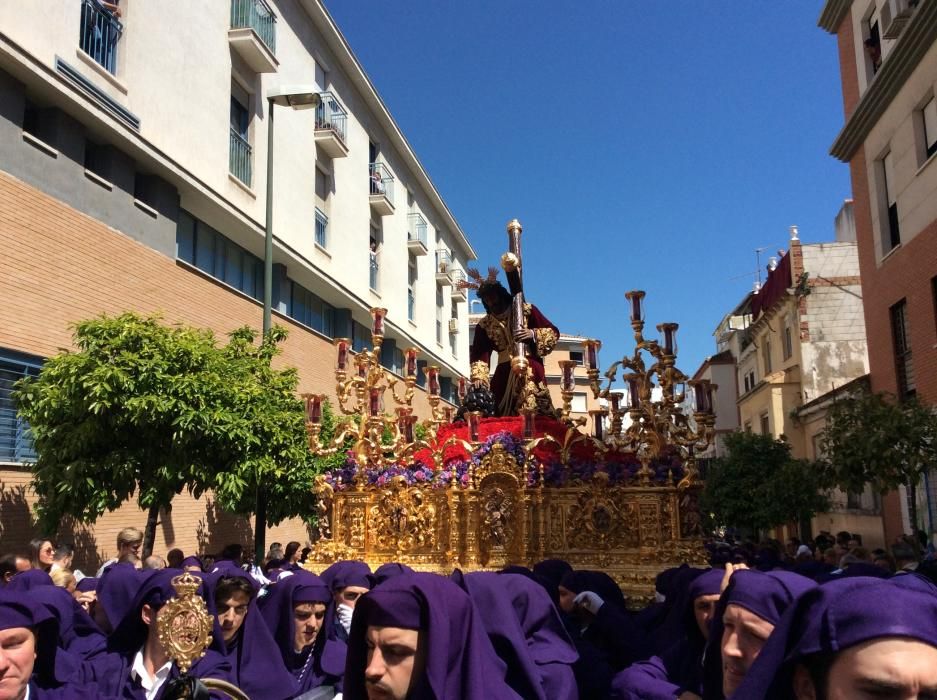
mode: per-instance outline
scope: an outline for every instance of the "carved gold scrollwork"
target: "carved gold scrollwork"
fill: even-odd
[[[160,644],[166,653],[178,666],[181,674],[186,674],[193,664],[204,655],[212,639],[211,633],[213,622],[204,600],[195,593],[203,581],[187,572],[173,578],[171,582],[178,596],[166,603],[157,613],[157,631]]]
[[[393,477],[389,486],[376,494],[376,504],[369,509],[370,530],[372,541],[378,549],[403,552],[436,547],[436,519],[437,511],[428,489],[408,486],[403,477]]]

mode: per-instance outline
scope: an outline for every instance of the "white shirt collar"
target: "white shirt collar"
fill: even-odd
[[[172,667],[172,660],[167,661],[163,666],[156,671],[154,678],[150,678],[144,664],[143,651],[141,648],[134,657],[131,669],[131,673],[139,682],[145,692],[147,700],[153,700],[158,694],[160,689],[167,679]]]

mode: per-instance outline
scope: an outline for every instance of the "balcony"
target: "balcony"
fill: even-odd
[[[438,286],[447,286],[451,284],[450,274],[452,270],[451,258],[448,250],[442,249],[436,250],[436,262],[435,275]]]
[[[461,270],[457,269],[452,269],[450,273],[451,295],[452,298],[458,301],[466,301],[466,290],[459,286],[460,282],[464,282],[466,279],[465,273]]]
[[[252,149],[250,143],[233,128],[230,129],[229,156],[229,173],[250,188],[252,181]]]
[[[231,0],[231,27],[228,33],[230,47],[257,73],[267,73],[276,72],[278,64],[275,54],[276,18],[269,6],[262,0]]]
[[[97,0],[83,0],[81,10],[80,36],[79,38],[81,50],[112,74],[116,74],[117,66],[117,49],[119,40],[122,33],[122,25],[113,12]]]
[[[411,213],[408,217],[408,249],[412,254],[420,256],[428,254],[427,239],[427,221],[418,213]]]
[[[395,210],[393,199],[394,177],[383,163],[376,162],[369,164],[369,201],[373,212],[379,216],[387,216],[392,214]]]
[[[317,147],[331,158],[345,158],[348,154],[348,148],[346,144],[347,113],[331,92],[324,92],[320,94],[321,101],[316,110],[315,125],[315,140]]]

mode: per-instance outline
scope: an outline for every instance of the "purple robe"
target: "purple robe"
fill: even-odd
[[[76,590],[79,592],[87,592],[96,591],[99,579],[95,577],[85,577],[76,583]]]
[[[28,591],[39,586],[53,586],[55,585],[50,576],[46,572],[41,569],[31,569],[15,574],[5,588],[12,591]]]
[[[103,620],[96,614],[95,619],[100,621],[102,626],[109,626],[111,630],[103,630],[107,632],[114,629],[125,616],[145,576],[143,572],[137,571],[134,567],[115,564],[106,569],[98,581],[96,606],[103,612]]]
[[[329,613],[333,606],[331,593],[323,580],[318,576],[302,570],[280,580],[273,586],[261,611],[264,620],[273,636],[284,663],[295,679],[300,693],[325,685],[332,685],[341,690],[345,664],[346,647],[343,642],[328,638],[325,627],[331,620]],[[295,628],[293,608],[298,603],[322,603],[326,605],[326,613],[322,627],[313,643],[299,652],[294,652]]]
[[[805,593],[786,612],[733,697],[777,700],[793,697],[791,686],[793,673],[799,661],[814,654],[834,654],[850,647],[882,637],[900,637],[920,641],[937,648],[937,598],[933,594],[876,578],[847,577],[829,583]]]
[[[414,571],[411,567],[395,562],[391,562],[380,565],[372,574],[368,575],[369,586],[366,586],[370,589],[392,577],[403,574],[410,573]]]
[[[474,700],[518,700],[518,696],[505,681],[505,666],[492,647],[476,608],[467,594],[456,584],[443,577],[425,573],[412,573],[391,578],[361,598],[356,607],[350,633],[345,676],[344,697],[348,700],[366,700],[365,672],[367,661],[366,634],[369,626],[387,626],[419,630],[426,650],[425,671],[412,687],[409,700],[447,699]]]
[[[723,618],[726,608],[730,604],[738,605],[777,626],[784,611],[806,592],[818,587],[814,581],[790,572],[776,571],[765,573],[754,570],[740,570],[733,574],[714,611],[709,637],[704,657],[702,696],[704,700],[723,700],[723,670],[721,646],[724,629]]]
[[[507,682],[521,697],[542,700],[557,698],[576,700],[578,693],[572,665],[578,660],[578,655],[549,596],[542,586],[528,577],[516,574],[483,572],[464,574],[457,569],[450,578],[467,591],[478,611],[488,635],[498,655],[507,665]]]
[[[56,617],[58,624],[58,642],[60,649],[74,655],[81,660],[88,659],[106,650],[106,637],[87,613],[65,589],[54,586],[50,587],[40,587],[31,591],[29,595],[32,600],[42,603]]]
[[[684,597],[682,616],[683,626],[682,638],[675,639],[671,647],[662,654],[633,664],[615,676],[610,697],[614,700],[670,700],[685,691],[700,693],[702,682],[702,658],[705,642],[695,616],[695,602],[698,597],[719,594],[724,571],[711,568],[695,578],[690,584]]]
[[[298,694],[299,689],[292,675],[285,666],[272,634],[257,605],[258,584],[250,575],[229,560],[218,564],[210,575],[206,575],[208,607],[211,614],[217,616],[217,602],[215,590],[222,578],[241,578],[248,582],[254,591],[249,603],[248,611],[236,636],[229,644],[222,641],[224,649],[220,653],[232,666],[237,686],[253,700],[285,700]]]

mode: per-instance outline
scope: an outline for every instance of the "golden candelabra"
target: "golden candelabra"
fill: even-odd
[[[372,307],[372,347],[353,354],[350,339],[335,338],[336,358],[336,395],[339,409],[344,417],[338,420],[333,437],[328,445],[322,445],[322,405],[327,396],[320,394],[302,394],[306,407],[306,422],[309,448],[316,455],[336,454],[352,439],[351,451],[360,466],[382,466],[411,461],[415,453],[425,449],[429,451],[437,468],[441,467],[442,458],[445,448],[457,440],[453,438],[438,446],[435,439],[439,425],[452,421],[452,407],[441,405],[439,370],[437,366],[425,367],[427,397],[431,410],[431,417],[420,423],[424,437],[417,438],[418,420],[413,411],[412,402],[417,379],[419,348],[409,347],[404,352],[405,363],[402,395],[398,391],[399,379],[380,364],[387,309]],[[395,416],[386,414],[385,395],[389,392],[395,406]],[[463,377],[457,382],[460,399],[465,395],[466,383]]]
[[[625,295],[631,306],[630,318],[636,345],[633,355],[617,360],[604,374],[605,386],[601,382],[597,355],[602,343],[597,340],[584,340],[584,359],[590,388],[595,398],[606,400],[607,407],[589,411],[593,424],[593,440],[607,450],[632,451],[642,465],[637,475],[642,485],[647,485],[653,473],[650,464],[668,449],[677,451],[684,465],[684,475],[678,486],[684,488],[694,483],[697,477],[695,452],[708,448],[714,437],[713,393],[718,387],[707,380],[692,381],[675,366],[677,351],[676,334],[678,323],[662,323],[656,327],[663,337],[663,341],[645,339],[644,334],[644,291],[630,291]],[[564,417],[568,420],[570,401],[575,388],[574,363],[563,360],[561,385]],[[695,408],[689,416],[686,408],[688,384],[694,391]],[[613,391],[612,387],[620,368],[626,391]],[[649,367],[645,362],[646,354],[651,360]],[[659,396],[654,396],[654,388],[660,389]],[[625,426],[625,415],[631,420]]]

